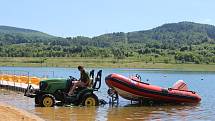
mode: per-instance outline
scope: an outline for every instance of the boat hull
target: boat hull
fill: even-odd
[[[124,76],[117,74],[109,74],[105,79],[106,84],[111,88],[113,89],[122,97],[129,100],[140,100],[147,99],[155,101],[169,102],[180,103],[197,103],[201,101],[201,98],[196,92],[184,90],[180,90],[169,88],[168,89],[146,83],[141,82],[136,80],[133,80]]]

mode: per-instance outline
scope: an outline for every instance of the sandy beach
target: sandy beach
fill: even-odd
[[[27,111],[20,109],[17,108],[4,103],[1,103],[0,101],[0,121],[44,121],[44,120],[37,116],[27,112]]]

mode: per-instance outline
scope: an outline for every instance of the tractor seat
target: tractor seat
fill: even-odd
[[[91,77],[90,80],[88,83],[87,85],[86,83],[86,87],[92,88],[93,84],[93,79]]]

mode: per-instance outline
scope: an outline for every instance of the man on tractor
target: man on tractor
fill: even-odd
[[[70,96],[74,94],[74,90],[78,87],[86,87],[90,85],[90,77],[88,73],[89,72],[86,72],[83,66],[78,66],[78,70],[80,71],[80,79],[78,81],[74,81],[71,83],[73,83],[71,88],[70,89],[69,94],[68,92],[68,96]]]

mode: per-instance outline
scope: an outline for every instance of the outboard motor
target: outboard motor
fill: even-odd
[[[179,80],[175,83],[174,84],[172,88],[173,89],[184,90],[188,90],[187,84],[182,80]]]

